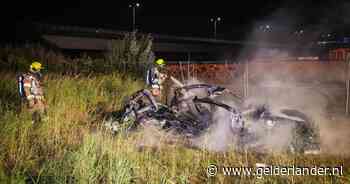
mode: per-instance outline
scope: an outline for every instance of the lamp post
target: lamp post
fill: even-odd
[[[222,20],[221,17],[214,17],[216,18],[211,18],[210,21],[213,22],[214,28],[214,37],[216,40],[217,28],[217,23],[221,21]]]
[[[133,25],[132,28],[134,32],[136,25],[135,27],[136,23],[136,8],[140,6],[140,3],[135,2],[135,3],[130,4],[129,7],[132,8],[133,20],[132,18],[133,22]]]

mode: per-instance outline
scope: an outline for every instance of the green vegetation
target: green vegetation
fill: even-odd
[[[140,35],[135,32],[126,33],[123,39],[119,40],[112,40],[109,42],[107,52],[100,54],[92,54],[92,56],[82,53],[80,55],[68,57],[59,52],[46,48],[39,44],[30,44],[22,46],[8,46],[0,48],[0,60],[1,66],[0,71],[13,71],[17,72],[22,71],[26,71],[29,62],[34,59],[39,59],[46,68],[44,72],[47,72],[61,74],[78,75],[101,74],[110,74],[115,72],[135,77],[139,77],[144,74],[145,70],[153,61],[155,57],[153,51],[151,50],[152,46],[152,37],[149,35]]]
[[[1,72],[0,93],[0,183],[124,183],[215,183],[350,183],[349,157],[343,156],[333,156],[327,155],[307,156],[283,154],[275,154],[259,155],[252,153],[239,153],[232,151],[221,153],[189,148],[180,143],[168,143],[166,134],[162,134],[157,131],[152,132],[138,132],[113,136],[102,128],[103,115],[114,112],[120,109],[124,98],[137,90],[142,88],[144,83],[134,75],[129,75],[132,71],[139,70],[142,64],[128,65],[127,69],[107,72],[98,72],[94,66],[87,66],[90,75],[75,75],[79,66],[67,63],[71,68],[70,73],[60,69],[60,65],[67,62],[62,55],[37,47],[42,49],[44,58],[51,54],[52,58],[44,59],[44,65],[48,66],[48,71],[45,76],[45,95],[47,99],[49,120],[34,126],[30,123],[30,115],[19,111],[20,105],[16,87],[15,72]],[[209,164],[216,164],[220,166],[244,167],[253,166],[259,162],[273,165],[294,166],[344,166],[344,176],[265,176],[261,179],[254,177],[225,176],[221,173],[214,177],[208,177],[205,170]],[[26,51],[36,49],[30,48],[3,49],[2,54],[6,55],[3,66],[21,71],[28,65],[28,58],[34,57],[29,53],[26,57]],[[123,60],[124,56],[114,53],[114,56],[109,55],[111,61]],[[88,57],[75,59],[84,62]],[[153,138],[153,142],[149,144],[144,143]],[[129,59],[139,63],[140,59]],[[9,56],[14,57],[10,62]]]

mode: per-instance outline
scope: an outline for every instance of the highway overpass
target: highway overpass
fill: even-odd
[[[289,49],[290,45],[267,43],[263,43],[240,41],[224,40],[208,38],[188,37],[165,35],[155,34],[151,34],[153,41],[153,50],[157,56],[159,55],[174,60],[221,60],[230,58],[234,58],[242,54],[242,51],[253,50],[257,48],[268,48]],[[108,50],[109,41],[113,39],[116,40],[121,40],[127,32],[125,31],[112,30],[99,28],[87,28],[75,26],[49,25],[50,24],[37,24],[35,25],[43,40],[53,46],[64,51],[75,51],[79,52],[83,51],[88,52],[104,52]],[[136,33],[139,35],[145,35],[149,33]]]

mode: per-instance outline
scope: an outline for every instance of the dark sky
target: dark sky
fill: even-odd
[[[223,21],[217,26],[218,33],[242,32],[255,22],[266,19],[277,11],[301,18],[300,21],[310,23],[316,23],[333,12],[329,10],[340,5],[342,1],[302,1],[298,2],[291,0],[277,1],[279,0],[250,1],[246,0],[236,1],[216,1],[212,0],[202,1],[187,0],[187,1],[174,0],[152,1],[138,0],[141,5],[137,10],[136,17],[136,23],[139,30],[146,32],[181,35],[204,36],[211,36],[213,32],[213,24],[208,20],[214,16],[221,16]],[[74,1],[23,1],[13,0],[5,6],[1,7],[5,9],[1,13],[1,17],[5,19],[4,26],[8,33],[13,33],[14,25],[19,22],[27,21],[32,21],[56,24],[76,25],[93,27],[112,28],[122,30],[131,30],[132,22],[132,10],[128,6],[132,1],[121,0],[105,1],[100,0],[90,1],[86,0]],[[336,9],[333,14],[337,13]]]

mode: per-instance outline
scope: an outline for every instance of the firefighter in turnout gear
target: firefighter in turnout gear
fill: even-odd
[[[165,65],[165,63],[164,59],[158,59],[154,62],[154,66],[147,70],[146,82],[149,88],[150,87],[152,89],[152,93],[156,94],[156,95],[160,100],[162,97],[163,85],[162,85],[167,77],[168,76],[160,71],[163,70]]]
[[[43,90],[41,80],[42,76],[40,72],[41,68],[42,70],[43,68],[40,62],[34,61],[30,66],[29,72],[20,75],[17,80],[18,80],[18,86],[19,94],[21,98],[23,103],[22,107],[26,106],[30,113],[32,113],[32,123],[38,122],[42,120],[43,113],[44,114],[46,114],[46,108]]]

